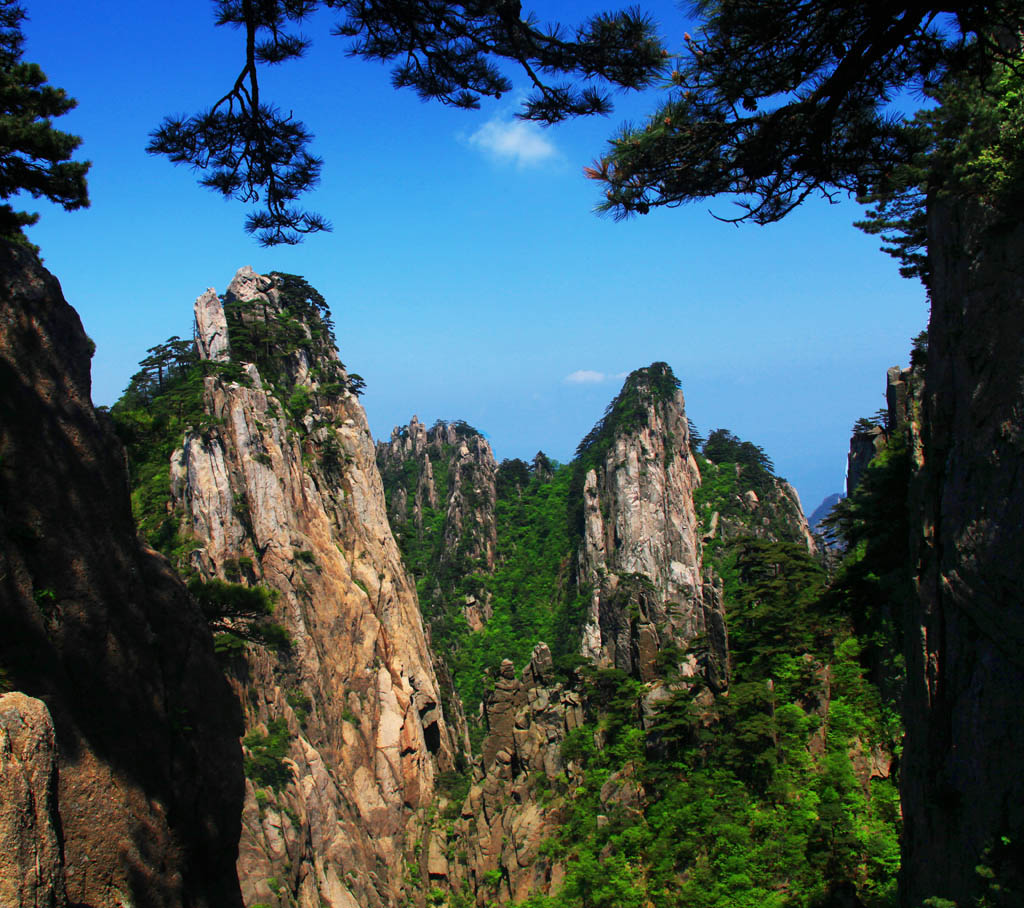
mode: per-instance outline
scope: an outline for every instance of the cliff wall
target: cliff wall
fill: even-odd
[[[188,563],[203,579],[238,580],[277,591],[274,619],[287,631],[286,646],[250,644],[230,658],[229,670],[244,708],[250,764],[282,742],[287,776],[275,782],[253,770],[248,773],[238,871],[246,901],[305,908],[394,905],[408,895],[403,859],[417,839],[418,812],[432,802],[437,773],[452,767],[453,751],[417,601],[386,518],[384,497],[365,414],[318,316],[282,288],[278,280],[240,269],[222,301],[210,290],[196,302],[197,344],[206,362],[243,361],[242,375],[209,374],[203,392],[208,426],[188,432],[171,460],[172,504],[193,544]],[[281,355],[266,359],[260,339],[287,330],[293,339]]]
[[[905,832],[903,871],[908,905],[934,895],[970,905],[988,886],[976,867],[987,867],[1009,892],[1024,892],[1024,778],[1019,771],[1020,754],[1024,752],[1024,728],[1018,719],[1024,682],[1024,612],[1021,607],[1024,564],[1019,547],[1024,533],[1024,484],[1020,482],[1024,443],[1024,267],[1024,226],[999,220],[981,208],[950,207],[935,200],[929,214],[932,315],[929,327],[919,457],[923,461],[913,492],[918,528],[913,541],[920,602],[907,621],[906,743],[903,773]]]
[[[683,396],[666,365],[656,364],[631,374],[592,441],[584,444],[576,468],[582,475],[582,537],[578,557],[578,581],[592,590],[590,609],[583,630],[581,653],[601,666],[614,666],[646,680],[655,678],[657,653],[669,643],[682,651],[696,636],[709,635],[717,675],[724,677],[726,655],[725,622],[712,580],[705,575],[694,495],[702,479],[691,449]],[[692,674],[696,666],[685,662],[683,668]]]
[[[36,804],[39,842],[4,850],[4,886],[26,882],[20,894],[3,889],[3,904],[64,904],[64,891],[71,904],[102,908],[137,906],[239,906],[241,902],[235,869],[243,781],[237,705],[216,661],[206,620],[164,558],[139,543],[130,509],[123,448],[90,402],[90,342],[55,280],[26,249],[1,244],[0,249],[0,525],[0,617],[0,675],[25,697],[9,694],[2,699],[4,782],[22,771],[29,787],[11,795]],[[19,819],[12,834],[9,814],[0,820],[0,839],[35,834]],[[31,772],[24,769],[25,741],[40,754]],[[48,744],[47,713],[53,718],[52,745]],[[55,761],[57,773],[48,777],[45,762]]]

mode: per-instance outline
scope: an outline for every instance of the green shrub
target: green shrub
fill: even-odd
[[[288,752],[290,739],[286,722],[280,718],[269,722],[267,734],[252,732],[243,739],[243,744],[249,752],[244,761],[245,775],[257,786],[279,790],[292,781],[292,774],[284,759]]]
[[[311,401],[309,391],[305,386],[298,386],[294,390],[288,400],[286,407],[288,411],[296,421],[300,420],[309,410],[311,406]]]

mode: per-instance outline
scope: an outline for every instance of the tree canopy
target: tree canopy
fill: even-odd
[[[597,15],[571,31],[558,25],[540,25],[533,15],[524,15],[517,0],[246,0],[217,0],[216,23],[244,30],[245,54],[236,82],[208,109],[192,116],[168,117],[152,134],[148,150],[201,172],[200,184],[232,199],[261,206],[246,220],[246,229],[266,245],[298,242],[306,234],[331,229],[326,219],[297,205],[298,198],[317,185],[323,161],[309,151],[313,137],[304,124],[260,96],[260,68],[302,57],[311,41],[295,30],[319,8],[333,9],[343,17],[333,30],[335,36],[351,39],[349,55],[392,64],[392,84],[397,88],[413,88],[422,98],[461,108],[477,108],[482,97],[499,98],[513,87],[498,62],[511,61],[525,71],[533,88],[519,115],[548,125],[568,117],[609,112],[611,106],[606,86],[636,89],[652,84],[665,67],[664,52],[647,17],[636,11]]]
[[[863,194],[886,183],[888,176],[922,150],[922,134],[892,110],[892,102],[914,91],[930,93],[954,79],[969,78],[982,85],[996,65],[1008,65],[1016,53],[1022,17],[1021,5],[1013,0],[950,3],[838,4],[824,0],[698,0],[693,7],[706,20],[697,35],[685,35],[685,47],[669,77],[668,97],[643,126],[625,128],[587,175],[604,184],[605,197],[599,208],[621,218],[724,193],[739,197],[740,213],[729,220],[777,221],[813,193],[832,199],[837,192]]]
[[[89,205],[85,176],[90,163],[70,161],[81,141],[78,137],[52,128],[51,118],[64,115],[77,105],[62,89],[48,85],[46,76],[37,64],[22,62],[24,38],[20,25],[26,17],[24,9],[13,0],[0,0],[0,199],[5,200],[25,191],[35,198],[44,197],[70,210]],[[39,215],[16,210],[9,204],[0,204],[0,237],[19,239],[21,227],[35,223]]]

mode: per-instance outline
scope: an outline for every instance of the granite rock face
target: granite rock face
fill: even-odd
[[[518,679],[510,661],[502,662],[493,690],[483,705],[488,732],[483,744],[482,756],[474,771],[472,785],[454,820],[445,831],[434,831],[437,851],[453,856],[447,863],[443,879],[431,871],[432,880],[458,890],[468,887],[481,907],[493,899],[503,904],[558,889],[564,874],[564,866],[541,853],[541,844],[555,834],[565,819],[564,796],[578,782],[579,768],[563,760],[560,747],[567,734],[585,722],[585,704],[580,692],[555,679],[550,650],[540,643]]]
[[[388,514],[397,533],[417,532],[423,529],[424,508],[445,509],[441,562],[448,565],[457,556],[483,571],[494,571],[497,540],[495,516],[497,464],[489,444],[485,438],[465,424],[440,422],[428,430],[414,415],[408,425],[394,428],[388,441],[377,446],[377,460],[382,475],[396,479],[413,464],[416,470],[415,485],[411,490],[400,480],[385,483],[393,490]]]
[[[700,484],[700,474],[689,444],[689,432],[682,392],[675,388],[670,396],[657,396],[652,389],[652,377],[657,365],[632,373],[622,393],[636,392],[643,415],[637,426],[615,432],[602,457],[586,472],[583,487],[583,539],[579,552],[578,577],[593,590],[589,615],[583,633],[582,654],[600,666],[614,666],[647,681],[656,676],[655,658],[667,641],[683,649],[693,638],[706,633],[723,644],[711,657],[724,667],[724,621],[712,587],[705,596],[700,534],[692,493]],[[684,674],[697,670],[695,664],[681,665]]]
[[[14,692],[0,695],[0,903],[9,908],[62,908],[66,903],[63,857],[57,801],[57,748],[51,716],[42,701]]]
[[[0,311],[0,548],[0,668],[12,687],[45,704],[52,718],[58,768],[56,801],[68,901],[96,908],[139,906],[241,906],[235,863],[243,787],[238,708],[215,658],[209,630],[199,609],[163,558],[139,543],[130,509],[123,449],[90,400],[90,344],[73,309],[64,300],[58,283],[26,249],[1,245],[0,270],[4,277]],[[52,896],[36,890],[39,903],[63,904],[49,857],[52,825],[39,825],[40,879],[55,880]],[[44,761],[42,714],[22,701],[22,720],[38,730],[39,754]],[[54,802],[42,798],[36,808],[51,816]]]
[[[1024,613],[1021,596],[1024,579],[1021,540],[1024,536],[1024,306],[1024,228],[976,207],[949,207],[935,200],[929,208],[929,243],[932,305],[920,433],[916,455],[921,466],[914,488],[920,532],[913,541],[920,606],[906,626],[906,741],[903,760],[904,857],[903,868],[906,903],[915,905],[932,895],[971,905],[986,885],[974,868],[987,865],[1012,892],[1024,892],[1024,775],[1020,771],[1024,729],[1019,717],[1024,681]]]
[[[278,591],[275,616],[292,641],[286,650],[252,645],[231,669],[252,741],[287,726],[287,765],[293,781],[277,788],[247,783],[238,873],[246,901],[306,907],[392,905],[404,898],[403,860],[416,838],[419,811],[432,802],[436,773],[452,767],[453,751],[415,593],[387,522],[384,496],[365,414],[318,316],[306,314],[292,349],[268,365],[244,364],[241,380],[208,375],[204,394],[211,427],[189,433],[172,459],[172,492],[184,529],[195,541],[190,563],[204,578],[239,579]],[[214,349],[218,328],[204,338],[205,325],[229,324],[229,356],[237,362],[233,338],[256,336],[296,316],[297,307],[275,280],[242,268],[223,300],[235,323],[217,315],[207,292],[195,304],[199,351]]]

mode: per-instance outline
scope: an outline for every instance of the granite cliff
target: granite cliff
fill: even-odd
[[[1021,427],[1024,409],[1024,316],[1022,312],[1024,231],[1013,214],[1008,219],[976,205],[952,205],[935,200],[930,206],[928,233],[932,311],[919,421],[910,426],[917,470],[911,489],[912,551],[918,598],[906,621],[907,688],[903,799],[906,821],[904,868],[908,903],[934,896],[968,904],[984,895],[995,904],[1012,904],[1024,891],[1024,778],[1019,770],[1024,734],[1018,715],[1024,679],[1020,541],[1024,532],[1024,486],[1019,479],[1024,443]]]
[[[694,494],[702,479],[691,449],[682,393],[665,363],[632,373],[603,420],[580,447],[577,475],[582,474],[582,540],[578,556],[578,582],[592,589],[590,606],[582,636],[581,653],[598,665],[616,667],[647,681],[657,676],[656,660],[668,642],[682,651],[695,637],[707,635],[711,641],[709,671],[725,679],[726,637],[720,598],[703,566]],[[687,674],[697,667],[684,662]]]
[[[180,563],[201,595],[231,583],[268,591],[276,632],[254,638],[229,619],[218,626],[222,657],[244,712],[247,776],[238,869],[245,902],[308,907],[394,905],[411,896],[402,859],[412,852],[422,811],[433,801],[437,773],[453,768],[454,752],[414,590],[392,536],[366,418],[357,398],[358,382],[338,361],[325,304],[303,281],[241,269],[222,298],[210,289],[196,301],[196,336],[202,380],[203,425],[188,429],[171,457],[169,509],[178,523]]]
[[[0,567],[0,686],[15,690],[0,697],[0,900],[5,906],[88,905],[92,908],[214,906],[241,906],[235,863],[243,788],[239,711],[217,662],[204,616],[164,558],[139,542],[130,509],[124,453],[106,418],[90,404],[90,345],[75,311],[64,301],[59,284],[27,249],[0,244],[3,291],[0,300]]]

